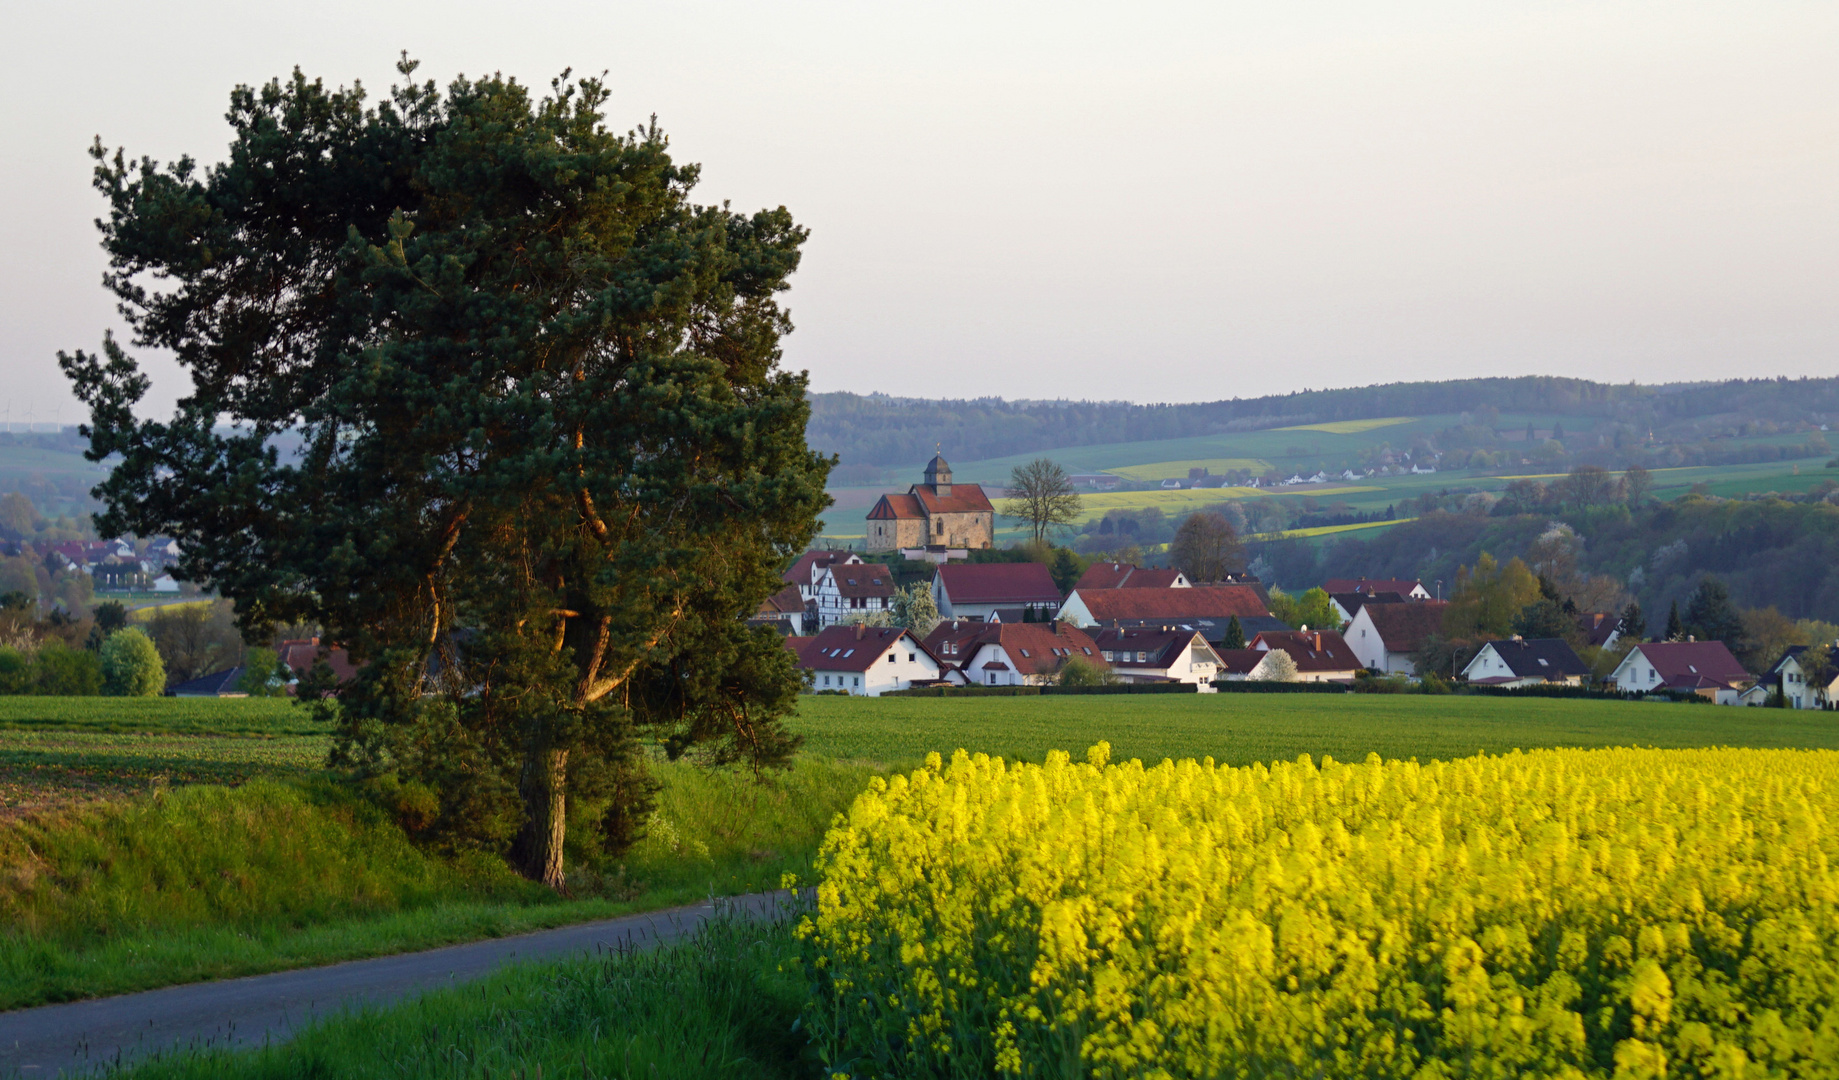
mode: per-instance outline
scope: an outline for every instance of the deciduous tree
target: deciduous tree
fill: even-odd
[[[1008,486],[1008,497],[1002,513],[1026,522],[1031,530],[1031,540],[1043,544],[1049,529],[1072,524],[1079,517],[1081,501],[1062,466],[1046,458],[1039,458],[1013,468]]]
[[[284,621],[312,620],[364,667],[340,693],[334,762],[365,775],[397,773],[439,793],[426,835],[448,845],[506,850],[527,875],[561,889],[569,814],[598,816],[596,835],[614,850],[638,836],[651,798],[638,736],[655,735],[672,756],[703,743],[714,761],[783,762],[797,741],[781,724],[801,684],[790,652],[742,619],[782,585],[776,568],[813,538],[829,461],[805,446],[806,380],[777,367],[789,318],[778,304],[806,234],[783,208],[747,215],[689,200],[699,169],[674,161],[657,125],[623,134],[606,127],[602,83],[559,78],[545,97],[502,77],[415,84],[405,58],[402,84],[373,106],[359,89],[330,89],[301,75],[232,94],[233,141],[224,163],[201,171],[188,157],[165,168],[96,147],[96,184],[110,203],[103,230],[112,287],[138,344],[170,350],[193,382],[170,422],[134,419],[148,380],[118,343],[60,359],[90,411],[91,458],[122,457],[101,489],[101,531],[173,536],[182,545],[181,575],[233,597],[246,632]],[[300,437],[299,455],[283,461],[271,440],[284,431]]]
[[[1233,526],[1221,515],[1210,511],[1200,511],[1189,515],[1180,525],[1170,546],[1170,561],[1196,583],[1221,581],[1228,575],[1242,571],[1245,565],[1244,546]]]

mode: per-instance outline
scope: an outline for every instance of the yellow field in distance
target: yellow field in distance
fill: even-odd
[[[1181,513],[1232,500],[1279,495],[1337,496],[1384,490],[1374,486],[1345,486],[1298,491],[1280,488],[1258,489],[1246,487],[1090,494],[1081,494],[1080,522],[1102,517],[1112,509],[1139,510],[1154,506],[1170,514]]]
[[[1389,526],[1415,520],[1415,516],[1388,521],[1372,522],[1308,528],[1271,533],[1251,534],[1250,539],[1265,540],[1314,537]]]
[[[1414,422],[1418,418],[1412,417],[1392,417],[1322,423],[1279,428],[1272,430],[1281,431],[1316,431],[1342,435],[1361,434],[1372,430]]]
[[[1271,467],[1269,463],[1261,459],[1243,458],[1212,458],[1163,462],[1109,469],[1104,471],[1135,481],[1157,481],[1169,479],[1186,479],[1191,468],[1206,468],[1216,475],[1232,470],[1247,470],[1261,474]]]

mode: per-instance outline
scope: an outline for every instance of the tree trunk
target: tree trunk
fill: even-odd
[[[567,750],[543,749],[533,753],[524,764],[522,790],[527,819],[517,846],[522,873],[560,892],[565,889],[564,843],[566,831],[566,780]]]

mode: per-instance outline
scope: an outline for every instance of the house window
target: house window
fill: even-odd
[[[853,677],[853,685],[859,688],[860,684],[860,678],[860,676]]]
[[[907,658],[908,662],[916,662],[916,654],[911,652],[907,654]]]
[[[896,663],[898,659],[897,655],[890,653],[887,658],[889,663]]]
[[[823,685],[829,686],[831,682],[831,678],[828,674],[823,677]]]

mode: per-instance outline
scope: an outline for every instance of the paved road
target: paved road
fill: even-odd
[[[751,918],[765,918],[781,909],[786,893],[757,894],[521,935],[327,966],[175,987],[107,998],[0,1013],[0,1076],[33,1078],[76,1074],[179,1044],[250,1045],[284,1038],[315,1019],[355,1006],[380,1004],[481,977],[507,963],[593,953],[622,948],[646,948],[691,934],[720,907]]]

